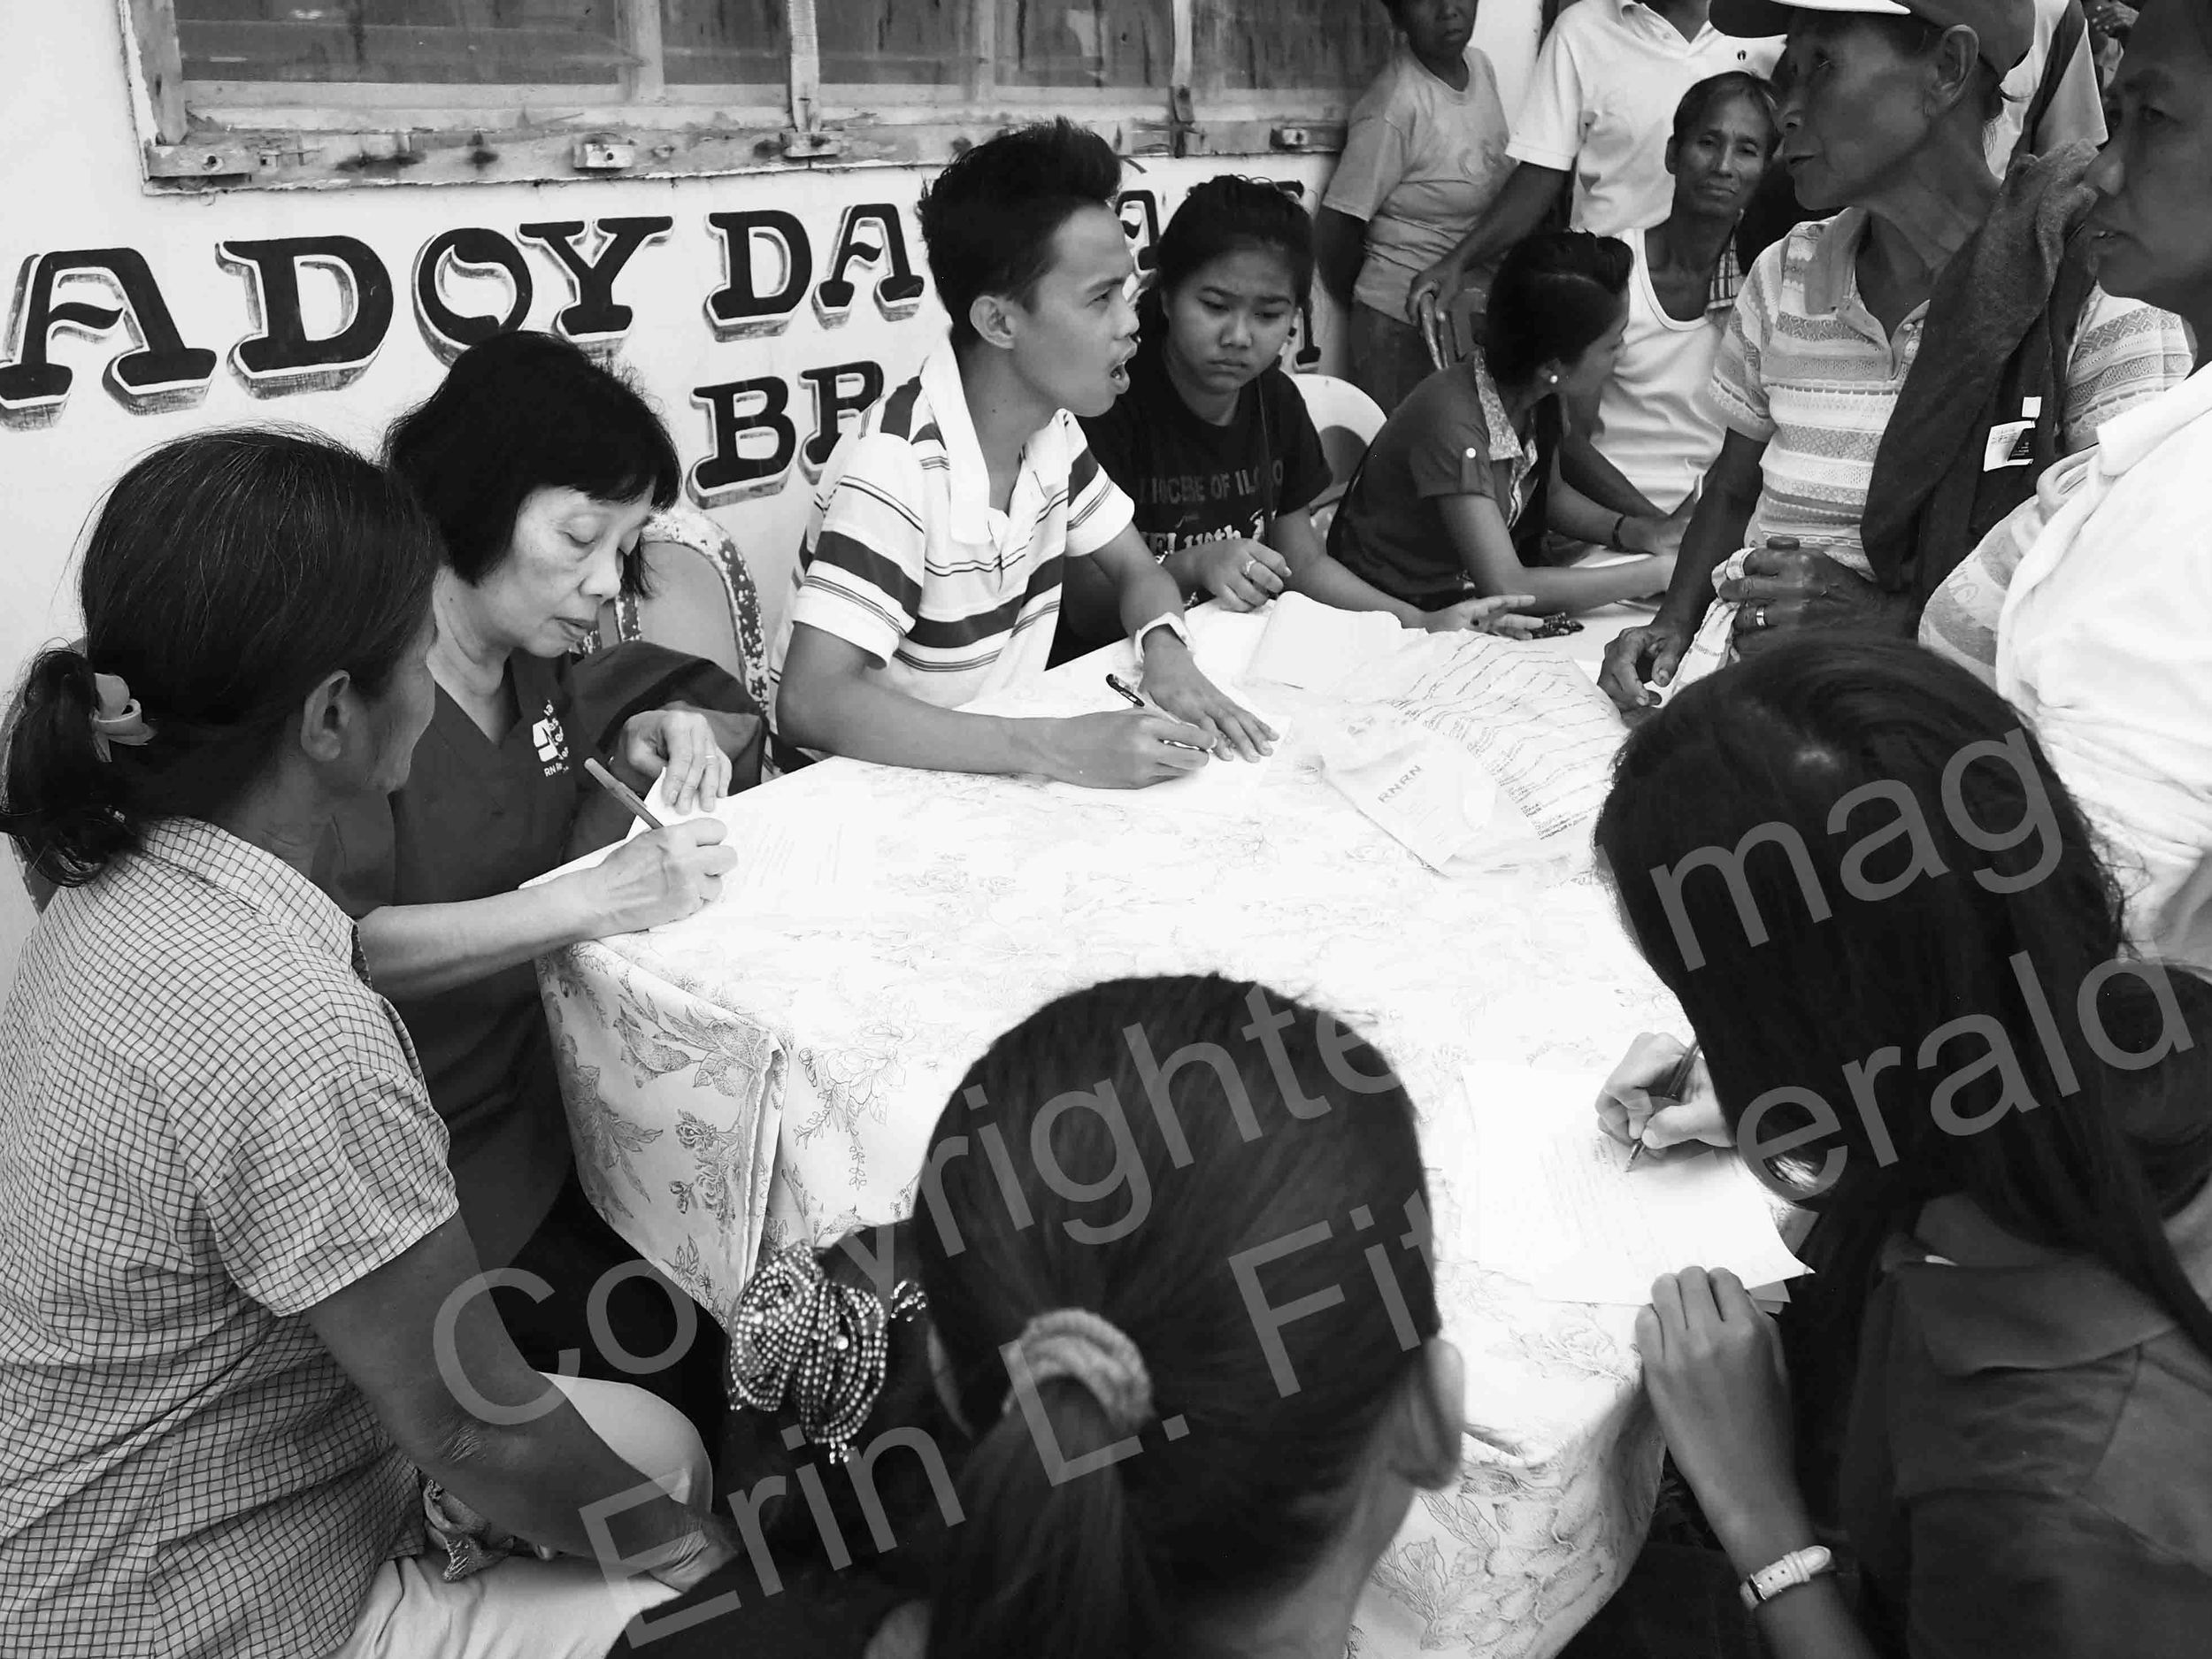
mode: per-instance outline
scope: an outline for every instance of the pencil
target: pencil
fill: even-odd
[[[643,802],[595,758],[587,758],[584,764],[588,772],[598,785],[649,829],[657,830],[667,827]]]
[[[1151,707],[1141,695],[1118,676],[1109,672],[1104,678],[1109,687],[1139,710],[1147,710]],[[1171,739],[1161,739],[1165,745],[1194,752],[1210,753],[1203,746],[1186,743]]]
[[[1684,1098],[1683,1092],[1690,1084],[1698,1054],[1698,1045],[1694,1041],[1668,1079],[1660,1096],[1678,1102]],[[1644,1143],[1640,1133],[1638,1140],[1634,1142],[1625,1168],[1631,1170],[1644,1149]]]

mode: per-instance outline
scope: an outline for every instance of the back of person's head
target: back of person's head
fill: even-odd
[[[2095,1256],[2166,1308],[2212,1354],[2212,1316],[2191,1290],[2161,1225],[2212,1171],[2212,987],[2126,956],[2120,899],[2087,824],[2016,710],[1970,674],[1904,641],[1815,636],[1688,687],[1624,745],[1596,836],[1637,944],[1688,1015],[1738,1141],[1779,1182],[1871,1235],[1906,1225],[1929,1200],[1962,1193],[2016,1237]]]
[[[1526,387],[1546,363],[1571,364],[1609,332],[1622,315],[1633,263],[1626,244],[1614,238],[1569,231],[1538,233],[1516,244],[1504,257],[1488,295],[1484,347],[1486,364],[1499,386]]]
[[[170,442],[134,465],[110,490],[88,535],[79,584],[87,634],[81,646],[47,649],[31,664],[9,721],[0,825],[41,875],[59,885],[79,885],[138,845],[148,825],[165,818],[213,816],[235,802],[299,722],[309,694],[341,670],[365,696],[376,697],[421,635],[440,551],[436,530],[404,485],[357,454],[316,434],[283,428],[211,431]],[[95,718],[122,719],[127,697],[140,717],[111,739]]]
[[[1218,259],[1249,250],[1274,255],[1282,261],[1294,302],[1302,307],[1308,301],[1316,265],[1311,219],[1298,199],[1271,181],[1224,173],[1203,181],[1187,194],[1155,245],[1155,276],[1140,309],[1148,336],[1155,331],[1164,300]]]
[[[1063,118],[1002,134],[962,153],[923,190],[918,210],[933,280],[950,320],[954,344],[967,346],[978,340],[970,309],[984,295],[1003,296],[1025,303],[1037,281],[1053,265],[1055,237],[1070,216],[1088,206],[1111,209],[1120,188],[1122,162],[1102,137]]]
[[[1771,82],[1744,71],[1729,71],[1705,78],[1692,85],[1678,102],[1673,116],[1671,138],[1677,147],[1687,143],[1700,127],[1716,110],[1732,101],[1742,101],[1765,119],[1770,151],[1779,140],[1778,105]]]
[[[572,488],[603,503],[626,503],[649,496],[657,509],[675,502],[682,476],[676,450],[659,417],[631,385],[570,342],[543,332],[511,332],[492,336],[464,350],[431,397],[395,421],[385,439],[388,464],[414,488],[443,532],[449,567],[465,582],[477,584],[506,557],[518,513],[533,493],[544,488]],[[634,557],[624,562],[625,590],[642,592],[642,565]]]
[[[1296,1586],[1346,1531],[1382,1425],[1402,1421],[1443,1348],[1426,1247],[1426,1195],[1412,1109],[1379,1055],[1316,1011],[1249,985],[1207,977],[1114,981],[1060,998],[999,1039],[972,1070],[931,1138],[942,1202],[918,1213],[918,1254],[954,1405],[977,1434],[958,1482],[963,1512],[941,1564],[928,1651],[938,1659],[1102,1659],[1185,1652],[1214,1610]],[[1441,1454],[1456,1468],[1459,1402],[1452,1401]]]

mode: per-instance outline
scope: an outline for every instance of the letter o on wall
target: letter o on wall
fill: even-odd
[[[433,351],[448,365],[470,346],[495,334],[519,328],[528,316],[534,298],[534,284],[526,261],[519,250],[505,235],[485,227],[462,227],[446,231],[424,245],[416,263],[413,287],[418,323]],[[449,262],[454,266],[475,272],[503,272],[513,293],[510,308],[503,318],[463,314],[453,308],[442,292],[441,279]]]

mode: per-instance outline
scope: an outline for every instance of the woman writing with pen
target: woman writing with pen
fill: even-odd
[[[565,341],[516,333],[485,341],[459,357],[439,391],[391,429],[388,460],[438,521],[446,555],[435,583],[434,706],[404,787],[342,810],[316,857],[316,879],[357,919],[368,970],[404,1019],[449,1133],[458,1203],[486,1267],[520,1269],[538,1280],[488,1293],[526,1358],[545,1371],[577,1349],[584,1375],[642,1382],[710,1428],[721,1410],[716,1343],[700,1340],[661,1372],[634,1378],[593,1338],[587,1307],[595,1284],[636,1256],[597,1216],[580,1187],[533,959],[579,941],[652,926],[688,914],[710,900],[734,857],[718,823],[685,823],[637,836],[592,869],[527,888],[523,885],[624,833],[629,815],[588,779],[584,762],[603,749],[626,782],[642,791],[657,775],[675,813],[710,804],[749,775],[760,722],[736,681],[707,663],[640,644],[573,659],[608,599],[639,582],[637,545],[648,517],[675,497],[678,460],[660,422],[635,393]],[[668,1288],[638,1274],[613,1285],[604,1321],[617,1343],[641,1360],[672,1350],[680,1321]]]

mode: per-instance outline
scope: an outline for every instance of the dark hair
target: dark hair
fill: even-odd
[[[317,684],[342,670],[369,696],[379,695],[422,629],[440,554],[436,530],[404,485],[353,451],[307,431],[265,428],[211,431],[167,443],[132,466],[110,490],[88,537],[79,584],[87,635],[81,646],[49,648],[33,662],[9,719],[0,824],[39,875],[61,886],[80,885],[139,844],[150,823],[172,817],[211,818],[231,804],[264,768]],[[95,740],[96,672],[124,680],[154,734],[143,746],[113,743],[103,761]]]
[[[1749,103],[1763,115],[1769,126],[1769,150],[1770,153],[1779,137],[1778,108],[1774,88],[1767,80],[1743,71],[1727,71],[1696,82],[1685,94],[1676,107],[1671,127],[1671,140],[1678,147],[1689,142],[1696,128],[1716,107],[1733,98]]]
[[[1571,362],[1605,334],[1621,315],[1634,261],[1625,243],[1614,238],[1571,231],[1538,233],[1509,250],[1490,288],[1485,327],[1485,358],[1490,373],[1500,386],[1527,386],[1546,361]]]
[[[1428,1259],[1400,1238],[1425,1230],[1425,1187],[1412,1108],[1379,1056],[1313,1010],[1248,983],[1194,977],[1118,980],[1060,998],[999,1039],[970,1072],[933,1131],[930,1169],[941,1171],[941,1217],[920,1216],[917,1240],[925,1286],[962,1417],[979,1432],[958,1481],[964,1520],[951,1531],[934,1600],[929,1653],[968,1659],[1107,1659],[1179,1652],[1178,1623],[1239,1594],[1299,1581],[1346,1520],[1345,1496],[1371,1432],[1440,1324]],[[1019,1407],[1009,1410],[1009,1371],[1000,1354],[1035,1317],[1070,1308],[1100,1315],[1133,1341],[1150,1375],[1155,1410],[1136,1454],[1053,1485]],[[1041,1383],[1038,1399],[1066,1459],[1110,1447],[1117,1432],[1087,1386],[1063,1377]],[[1266,1339],[1240,1286],[1236,1258],[1256,1249],[1269,1309],[1340,1290],[1336,1303],[1304,1308]]]
[[[1763,1103],[1757,1145],[1801,1127],[1819,1131],[1766,1168],[1797,1185],[1840,1149],[1841,1170],[1816,1198],[1863,1269],[1882,1237],[1937,1196],[1962,1193],[2016,1237],[2096,1257],[2170,1312],[2200,1348],[2212,1355],[2212,1313],[2193,1288],[2162,1226],[2212,1171],[2211,986],[2128,956],[2120,897],[2084,818],[2016,710],[1970,674],[1903,641],[1816,636],[1692,685],[1628,739],[1595,832],[1640,949],[1688,1014],[1732,1125]]]
[[[1106,140],[1064,118],[1002,134],[961,154],[921,193],[918,215],[937,294],[949,315],[954,344],[969,345],[978,338],[969,314],[974,301],[986,295],[1005,295],[1025,303],[1053,261],[1055,238],[1064,221],[1086,206],[1112,207],[1121,185],[1122,164]]]
[[[1298,198],[1269,180],[1222,173],[1200,183],[1187,193],[1155,245],[1155,276],[1140,301],[1139,312],[1146,336],[1156,338],[1164,329],[1166,296],[1217,258],[1251,249],[1279,254],[1287,265],[1294,301],[1302,307],[1309,300],[1315,262],[1311,219]]]
[[[544,332],[511,332],[491,336],[463,351],[432,396],[395,421],[385,438],[388,464],[413,487],[444,534],[447,565],[465,582],[478,584],[508,556],[517,515],[531,494],[544,488],[568,488],[605,503],[626,503],[649,494],[657,509],[673,504],[680,484],[680,463],[663,422],[636,389],[572,342]],[[634,556],[623,561],[624,592],[645,592],[642,561]]]

